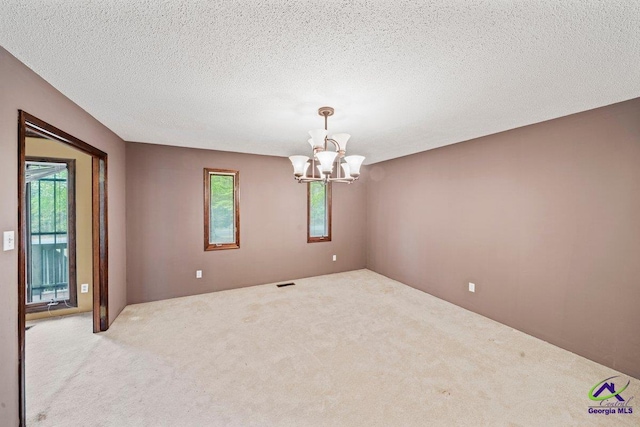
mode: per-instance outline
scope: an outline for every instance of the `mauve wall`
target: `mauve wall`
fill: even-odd
[[[368,197],[368,268],[640,379],[640,185],[640,98],[630,101],[374,165],[369,170]],[[476,283],[476,294],[468,292],[468,282]]]
[[[128,303],[137,303],[364,268],[365,264],[365,179],[351,185],[333,185],[333,229],[332,242],[306,243],[306,185],[296,183],[293,178],[291,164],[287,158],[213,151],[135,143],[127,143],[127,211]],[[239,170],[240,196],[240,250],[203,251],[203,171],[204,167]],[[203,279],[195,279],[197,269],[203,270]],[[332,254],[337,254],[337,262],[332,261]]]
[[[125,143],[118,137],[7,52],[0,48],[0,231],[17,230],[17,130],[18,110],[21,109],[61,129],[108,153],[109,192],[109,289],[110,321],[114,319],[126,304],[125,214]],[[17,279],[18,262],[17,250],[0,252],[0,301],[4,302],[0,314],[0,426],[18,426],[18,406]]]

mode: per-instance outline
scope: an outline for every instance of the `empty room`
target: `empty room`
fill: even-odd
[[[435,1],[283,1],[3,0],[0,5],[0,251],[0,395],[0,427],[404,426],[639,426],[640,410],[640,3],[631,0]]]

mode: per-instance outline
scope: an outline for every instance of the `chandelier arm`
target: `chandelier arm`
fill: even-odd
[[[350,183],[354,182],[357,178],[329,178],[329,182],[347,183],[351,184]]]
[[[317,182],[321,182],[324,180],[322,179],[316,178],[310,179],[312,178],[306,178],[298,180],[299,183],[304,183]]]
[[[326,144],[326,142],[331,142],[335,147],[337,152],[341,151],[339,150],[340,148],[338,142],[333,139],[326,137],[325,142],[325,150],[327,149]]]
[[[329,178],[329,181],[334,182],[343,182],[341,183],[348,182],[353,182],[359,179],[360,178],[348,177],[343,177],[341,178]]]

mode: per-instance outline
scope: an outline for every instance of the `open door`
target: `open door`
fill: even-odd
[[[73,185],[69,179],[74,167],[73,162],[56,161],[51,159],[26,159],[26,137],[44,138],[68,145],[91,156],[92,173],[91,182],[92,191],[91,200],[92,257],[93,271],[93,332],[107,331],[109,325],[108,308],[108,268],[107,213],[107,154],[100,150],[23,111],[19,111],[18,128],[18,247],[18,313],[20,426],[25,426],[26,419],[25,366],[25,317],[28,305],[31,311],[43,306],[61,301],[72,304],[76,301],[69,286],[74,270],[75,247],[71,245],[73,237],[73,221],[67,221],[68,227],[37,227],[28,221],[33,217],[29,211],[33,197],[32,192],[48,186],[68,204],[68,194],[59,189]],[[55,215],[73,215],[73,209],[64,210],[64,203],[56,202],[60,212]],[[42,270],[30,268],[27,264],[37,258],[43,265]],[[29,277],[36,271],[41,277]],[[32,247],[37,242],[37,251]]]

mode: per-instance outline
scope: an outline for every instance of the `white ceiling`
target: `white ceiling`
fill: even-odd
[[[324,104],[336,107],[336,115],[329,120],[329,132],[351,132],[348,153],[366,155],[368,164],[582,111],[640,96],[640,2],[634,0],[426,1],[422,0],[300,1],[268,0],[253,1],[65,0],[2,0],[0,7],[0,44],[125,140],[273,155],[308,154],[307,130],[323,126],[316,109]]]

